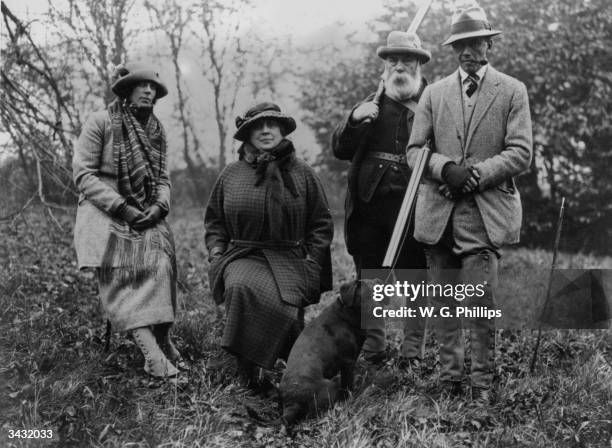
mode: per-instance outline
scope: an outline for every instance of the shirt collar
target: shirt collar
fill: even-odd
[[[487,70],[489,64],[484,64],[476,73],[476,74],[479,78],[479,80],[482,80]],[[459,71],[461,83],[463,83],[466,79],[468,77],[468,73],[463,70],[461,66],[460,65],[459,70]]]

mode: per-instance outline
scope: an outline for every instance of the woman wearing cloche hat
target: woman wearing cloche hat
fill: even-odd
[[[331,261],[329,248],[333,234],[331,215],[321,183],[312,169],[295,155],[293,143],[285,137],[296,129],[294,118],[282,113],[278,105],[266,101],[249,109],[236,119],[236,131],[234,138],[240,141],[239,160],[227,166],[218,177],[205,212],[205,237],[210,263],[209,279],[214,300],[218,303],[225,302],[227,319],[221,345],[236,357],[241,378],[247,387],[260,388],[270,384],[262,384],[260,368],[271,369],[278,358],[286,358],[304,323],[304,307],[319,301],[321,292],[331,289]]]
[[[116,68],[112,88],[117,97],[106,109],[93,114],[85,124],[75,147],[73,162],[74,181],[80,193],[75,229],[75,243],[79,268],[94,268],[97,274],[100,298],[105,314],[115,331],[130,331],[145,358],[144,371],[155,377],[175,377],[179,371],[175,366],[185,367],[180,354],[170,339],[169,331],[175,317],[176,305],[176,267],[173,237],[165,218],[169,211],[170,185],[167,161],[167,142],[163,127],[152,111],[157,99],[164,97],[168,92],[156,69],[145,63],[131,63]]]

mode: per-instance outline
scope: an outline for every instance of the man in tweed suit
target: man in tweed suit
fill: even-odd
[[[362,269],[381,269],[384,257],[410,176],[410,171],[406,162],[405,151],[411,131],[417,103],[426,83],[421,74],[421,65],[429,61],[432,55],[423,48],[417,35],[393,30],[388,36],[387,45],[378,48],[377,55],[384,60],[384,92],[377,104],[374,93],[352,108],[334,131],[332,143],[334,154],[338,159],[351,161],[348,177],[348,188],[345,206],[345,238],[348,251],[353,256],[358,277]],[[413,373],[417,372],[424,347],[425,318],[419,317],[406,320],[399,364]],[[426,263],[422,245],[409,236],[405,242],[399,254],[395,268],[425,271]],[[370,328],[363,348],[365,359],[375,364],[385,361],[385,347],[384,320],[375,318],[375,324],[383,328]]]
[[[527,91],[521,82],[496,70],[487,63],[487,54],[492,46],[491,37],[501,32],[491,29],[484,12],[477,4],[473,3],[454,13],[451,26],[451,35],[443,45],[451,45],[458,59],[459,67],[454,73],[426,88],[421,98],[408,148],[408,164],[414,166],[418,150],[429,142],[432,150],[424,178],[419,188],[415,214],[415,239],[427,245],[425,250],[431,280],[435,283],[455,282],[485,285],[485,295],[470,304],[468,298],[460,305],[494,307],[494,293],[497,282],[499,250],[502,245],[518,242],[522,216],[520,197],[512,178],[528,168],[532,155],[532,133]],[[489,404],[494,370],[495,344],[495,323],[484,318],[463,322],[470,326],[471,366],[471,397],[478,404]],[[454,318],[440,318],[435,323],[437,338],[440,344],[441,379],[444,390],[451,395],[460,395],[464,365],[464,345],[461,320]],[[434,304],[455,307],[458,301],[448,298],[433,298]],[[448,278],[449,270],[455,270],[456,276]]]

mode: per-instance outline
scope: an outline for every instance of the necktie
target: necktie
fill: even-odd
[[[471,97],[476,90],[478,86],[479,75],[475,74],[469,74],[465,81],[463,81],[468,83],[468,86],[466,90],[467,97]]]

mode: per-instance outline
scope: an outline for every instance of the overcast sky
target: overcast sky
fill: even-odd
[[[297,39],[308,37],[322,28],[330,25],[338,21],[342,21],[357,27],[383,11],[383,0],[256,0],[255,14],[262,24],[269,24],[270,34],[285,35],[290,35]],[[28,14],[31,19],[46,11],[49,0],[4,0],[5,4],[20,18],[25,18]]]

